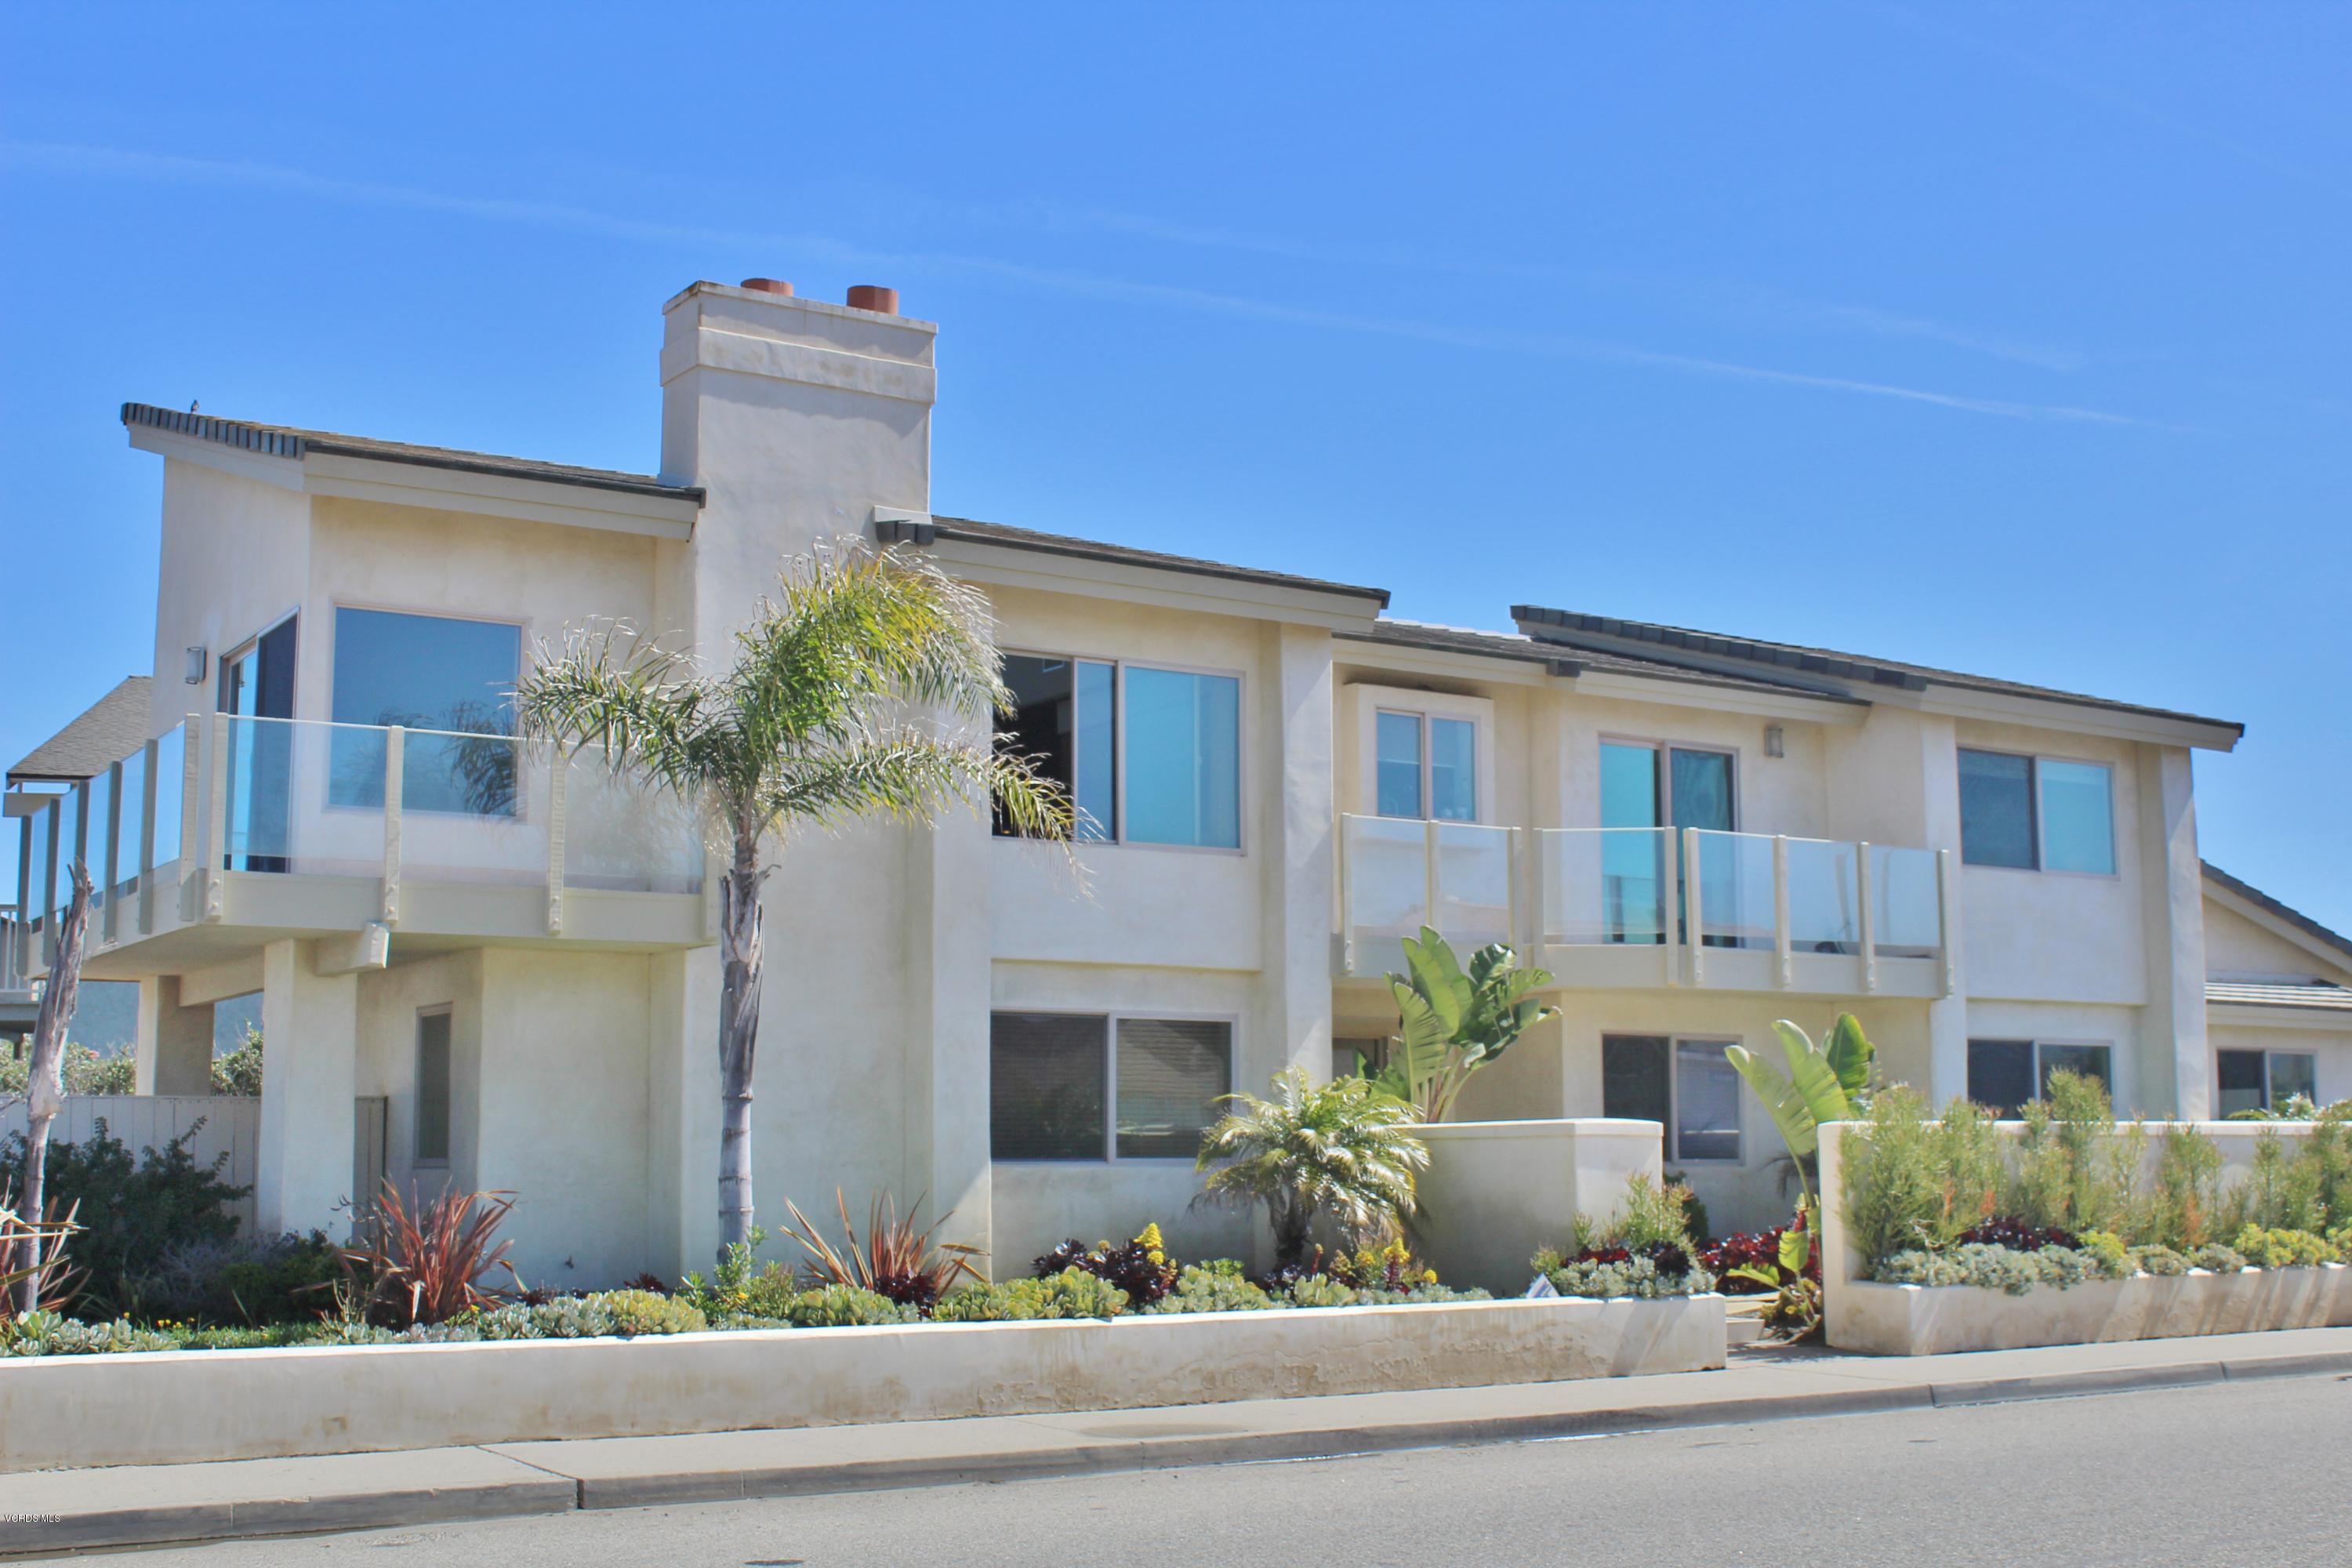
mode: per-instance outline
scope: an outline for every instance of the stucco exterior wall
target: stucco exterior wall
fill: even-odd
[[[152,689],[154,735],[181,721],[186,714],[213,712],[219,657],[304,605],[310,549],[309,498],[274,484],[175,458],[165,458]],[[185,648],[202,647],[208,651],[202,684],[185,683]]]
[[[2324,980],[2341,984],[2352,984],[2352,960],[2342,965],[2329,965],[2307,950],[2263,929],[2253,921],[2209,898],[2202,904],[2208,977],[2219,980],[2298,983]]]

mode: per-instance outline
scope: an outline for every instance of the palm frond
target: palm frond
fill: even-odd
[[[763,788],[757,802],[763,826],[802,820],[832,829],[850,819],[877,816],[899,821],[929,822],[958,802],[982,811],[992,799],[1021,832],[1035,837],[1067,840],[1074,829],[1074,809],[1065,788],[1040,774],[1032,762],[982,744],[903,725],[787,761]]]

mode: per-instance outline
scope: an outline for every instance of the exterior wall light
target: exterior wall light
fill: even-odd
[[[1766,727],[1764,733],[1764,750],[1767,756],[1772,758],[1785,758],[1785,738],[1783,727],[1776,724]]]
[[[201,685],[205,679],[207,664],[207,649],[201,646],[193,646],[185,648],[185,661],[184,682],[189,685]]]

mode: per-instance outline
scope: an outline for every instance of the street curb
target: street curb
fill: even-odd
[[[395,1489],[110,1510],[62,1516],[51,1523],[16,1525],[0,1533],[0,1558],[47,1555],[59,1552],[381,1528],[569,1512],[579,1507],[577,1483],[551,1472],[541,1481],[517,1481],[487,1486]],[[38,1531],[38,1542],[19,1542],[18,1531]]]
[[[341,1531],[599,1510],[1052,1478],[1176,1468],[1322,1458],[1425,1447],[1532,1441],[2111,1394],[2290,1377],[2352,1374],[2352,1351],[2097,1369],[2008,1378],[1857,1386],[1850,1389],[1516,1415],[1087,1444],[1053,1450],[576,1479],[486,1444],[481,1450],[545,1472],[543,1480],[103,1510],[0,1526],[0,1557],[287,1534]]]

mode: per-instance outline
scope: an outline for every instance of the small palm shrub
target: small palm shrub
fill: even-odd
[[[1346,1078],[1318,1086],[1295,1066],[1276,1076],[1273,1101],[1244,1093],[1226,1097],[1233,1110],[1205,1133],[1196,1165],[1209,1174],[1197,1202],[1265,1208],[1275,1235],[1276,1269],[1298,1269],[1307,1257],[1311,1227],[1319,1220],[1330,1223],[1349,1250],[1387,1240],[1416,1209],[1415,1184],[1429,1160],[1426,1145],[1409,1131],[1417,1112],[1361,1078]]]

